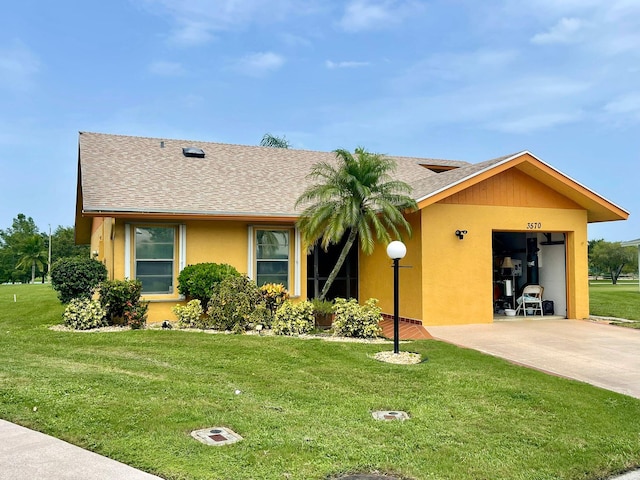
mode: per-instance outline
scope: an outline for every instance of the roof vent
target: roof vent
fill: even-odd
[[[188,157],[203,158],[205,157],[205,153],[201,148],[193,147],[186,147],[182,149],[184,157]]]

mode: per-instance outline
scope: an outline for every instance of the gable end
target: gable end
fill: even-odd
[[[520,171],[516,168],[512,168],[469,187],[444,199],[437,203],[450,204],[484,205],[493,206],[528,207],[574,209],[583,209],[578,204],[539,181]]]

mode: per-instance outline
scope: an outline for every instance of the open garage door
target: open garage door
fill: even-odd
[[[566,317],[567,313],[566,237],[564,233],[505,232],[493,232],[493,302],[496,319],[517,308],[517,299],[521,296],[523,288],[528,285],[540,285],[544,288],[543,297],[546,309],[545,314]]]

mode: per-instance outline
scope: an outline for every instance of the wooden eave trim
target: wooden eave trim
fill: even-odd
[[[526,162],[537,168],[544,173],[554,178],[554,179],[577,192],[590,201],[607,210],[619,217],[626,220],[629,216],[629,212],[602,196],[570,177],[560,172],[551,166],[536,157],[532,153],[526,152],[537,162]],[[578,200],[572,198],[576,203],[581,204]],[[587,207],[582,205],[584,209],[591,210]]]
[[[523,151],[492,166],[454,184],[440,190],[418,202],[418,208],[421,209],[438,202],[465,189],[477,184],[487,179],[524,163],[529,164],[585,197],[590,201],[607,210],[620,219],[626,220],[630,213],[575,180],[552,167],[528,151]],[[586,210],[591,210],[586,206],[582,205],[578,200],[568,197]]]
[[[438,202],[446,198],[462,191],[485,180],[505,171],[525,161],[524,158],[520,158],[524,154],[517,154],[517,156],[508,159],[479,172],[470,177],[465,178],[452,185],[443,188],[424,198],[418,202],[418,208],[421,209]]]
[[[101,211],[97,212],[91,211],[82,211],[82,217],[107,217],[125,219],[131,219],[170,220],[205,220],[209,221],[213,220],[226,221],[242,221],[260,223],[271,223],[275,222],[282,223],[295,223],[299,217],[287,216],[269,216],[247,215],[217,214],[191,214],[179,213],[173,214],[169,213],[147,212],[119,212]]]

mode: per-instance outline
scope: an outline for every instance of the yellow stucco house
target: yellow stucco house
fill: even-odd
[[[150,301],[149,322],[173,319],[170,308],[182,299],[177,290],[177,275],[186,265],[204,262],[229,263],[258,282],[284,282],[293,297],[310,298],[319,292],[339,251],[339,246],[326,252],[303,245],[295,223],[300,212],[293,205],[308,184],[306,176],[315,162],[334,160],[334,153],[80,132],[79,136],[76,229],[76,243],[90,244],[93,255],[106,264],[111,279],[137,278],[142,281],[144,298]],[[541,284],[544,288],[544,299],[553,302],[554,314],[569,318],[585,318],[589,315],[587,244],[587,223],[624,220],[629,213],[526,151],[478,163],[421,158],[393,157],[397,162],[396,177],[412,186],[419,210],[406,215],[413,228],[413,237],[404,239],[408,249],[400,275],[400,314],[403,319],[426,325],[488,323],[513,302],[524,284]],[[393,313],[393,272],[384,245],[379,245],[369,257],[353,251],[329,294],[334,296],[377,297],[385,313]],[[265,234],[278,241],[278,249],[260,249]]]

